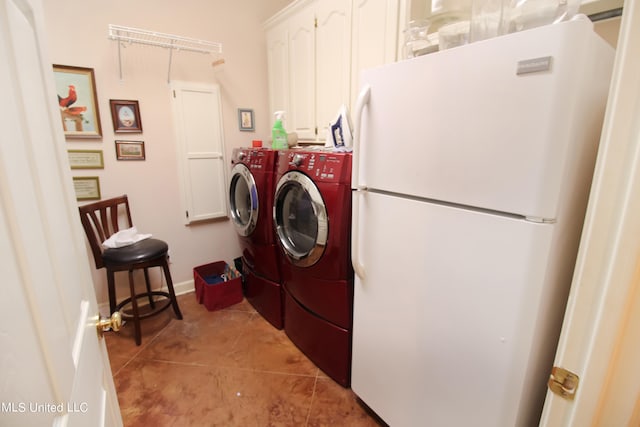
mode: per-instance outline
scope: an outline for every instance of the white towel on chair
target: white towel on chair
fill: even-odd
[[[139,234],[135,226],[130,228],[119,231],[115,233],[102,243],[103,247],[108,248],[117,248],[125,246],[131,245],[140,241],[151,237],[151,234]]]

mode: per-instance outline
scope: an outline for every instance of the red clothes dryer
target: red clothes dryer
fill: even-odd
[[[245,297],[263,317],[279,330],[283,328],[283,309],[279,255],[271,216],[275,186],[275,170],[277,151],[265,148],[240,148],[233,151],[229,193],[230,214],[239,236],[242,252]]]
[[[279,245],[281,249],[281,268],[284,292],[284,329],[289,338],[320,368],[337,382],[346,387],[350,384],[352,315],[353,299],[353,272],[350,259],[351,209],[351,154],[316,150],[287,150],[279,153],[277,172],[276,194],[274,198],[273,217]]]

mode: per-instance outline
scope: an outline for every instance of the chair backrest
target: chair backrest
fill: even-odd
[[[89,242],[97,269],[102,268],[104,265],[102,258],[102,242],[121,229],[133,227],[127,195],[118,197],[84,205],[79,207],[81,221]]]

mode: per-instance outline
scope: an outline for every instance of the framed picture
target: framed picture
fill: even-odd
[[[67,138],[98,138],[102,137],[100,118],[97,99],[94,72],[93,68],[86,68],[53,64],[53,68],[58,104],[60,108],[61,119],[64,133]]]
[[[89,200],[98,200],[101,198],[100,189],[99,177],[95,176],[89,177],[73,177],[74,188],[76,194],[76,198],[78,201]]]
[[[254,120],[254,113],[252,109],[238,109],[239,131],[255,131]]]
[[[137,100],[110,100],[111,113],[113,122],[114,132],[119,133],[142,133],[142,127],[139,106]]]
[[[143,141],[115,141],[116,147],[116,154],[117,160],[145,160],[145,149]]]
[[[104,169],[103,150],[67,150],[71,169]]]

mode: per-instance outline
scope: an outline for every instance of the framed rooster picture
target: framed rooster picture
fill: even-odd
[[[65,136],[69,138],[102,138],[102,133],[96,91],[94,72],[93,68],[87,68],[54,64],[53,69],[57,95],[57,102],[60,109],[61,120]]]

